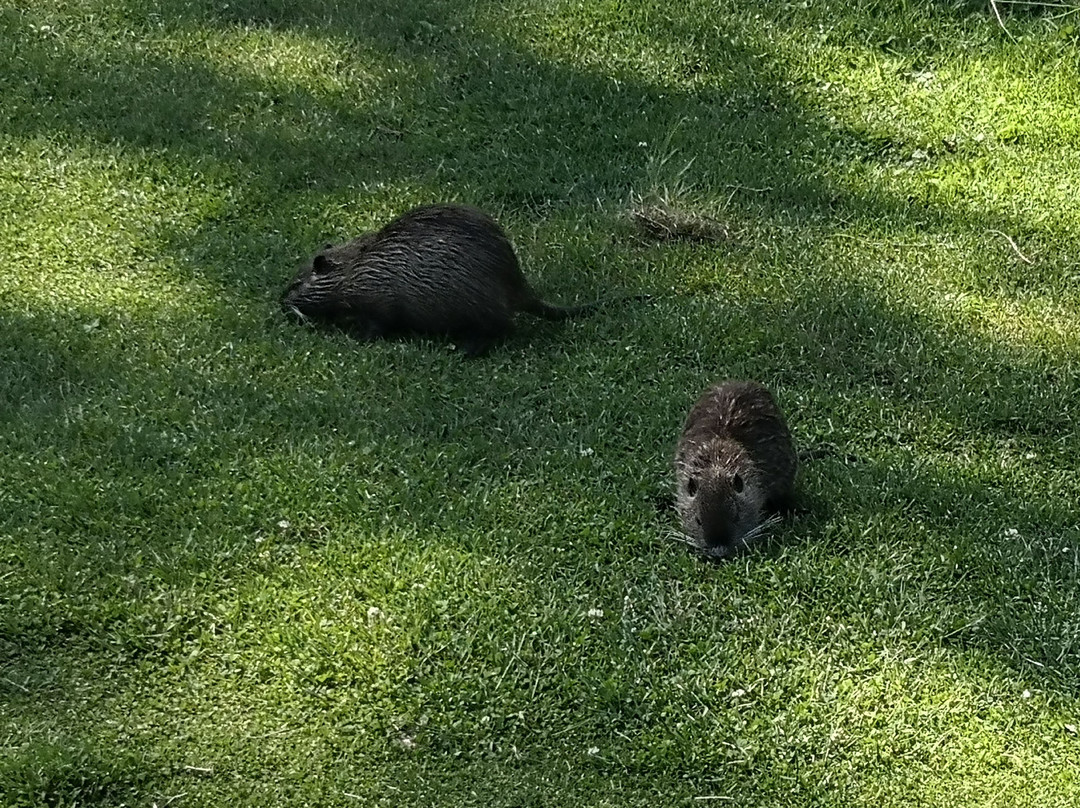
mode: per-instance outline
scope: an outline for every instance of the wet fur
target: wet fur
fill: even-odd
[[[515,312],[522,311],[555,321],[594,310],[601,302],[565,307],[550,305],[536,295],[523,275],[511,243],[500,226],[488,214],[469,206],[438,204],[412,209],[380,229],[342,245],[327,247],[298,273],[282,298],[282,309],[303,318],[339,324],[368,339],[395,333],[447,334],[467,355],[481,355],[512,330]]]
[[[726,558],[749,544],[771,523],[770,516],[794,508],[794,482],[798,463],[790,432],[774,399],[767,389],[754,381],[727,381],[714,385],[704,392],[689,413],[680,436],[674,462],[677,482],[676,505],[686,540],[711,557]]]

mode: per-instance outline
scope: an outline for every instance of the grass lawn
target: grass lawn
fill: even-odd
[[[1005,31],[983,1],[659,0],[35,0],[0,6],[0,632],[0,805],[9,806],[915,806],[1077,806],[1080,797],[1080,12],[1000,2]],[[297,266],[325,242],[349,238],[420,202],[457,200],[489,209],[512,235],[527,274],[550,301],[571,302],[624,291],[654,296],[560,326],[521,318],[519,332],[483,359],[463,360],[445,340],[358,341],[286,322],[276,300]],[[768,545],[726,564],[705,563],[668,538],[675,514],[655,504],[672,487],[670,461],[682,419],[701,388],[722,377],[758,378],[775,392],[799,444],[839,450],[805,465],[799,483],[807,511],[779,526]],[[711,242],[655,241],[637,231],[630,210],[656,204],[721,222],[727,237]]]

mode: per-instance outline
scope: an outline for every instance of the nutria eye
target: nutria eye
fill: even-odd
[[[742,493],[744,486],[743,481],[740,475],[736,473],[732,480],[732,485],[735,493]]]
[[[695,478],[690,478],[686,484],[686,489],[688,496],[693,497],[696,495],[698,484]]]

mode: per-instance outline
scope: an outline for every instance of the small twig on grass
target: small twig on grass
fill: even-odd
[[[1005,26],[998,8],[996,0],[989,0],[991,8],[998,23],[1001,28],[1011,40],[1015,42],[1015,39]]]
[[[213,768],[208,768],[186,765],[185,764],[184,770],[197,773],[208,774],[213,774]]]
[[[5,677],[3,681],[20,690],[25,693],[29,694],[30,690],[26,687],[15,682],[9,678]]]
[[[737,191],[743,191],[755,193],[764,193],[774,191],[773,187],[769,186],[758,188],[737,184],[727,184],[723,187]]]
[[[1008,235],[1002,231],[990,229],[988,232],[1002,236],[1007,240],[1009,244],[1021,260],[1030,265],[1034,265],[1034,261],[1025,256],[1020,250],[1013,239]]]
[[[740,191],[756,193],[765,193],[773,191],[773,187],[756,188],[740,185],[735,185],[729,184],[724,187],[732,190],[723,207],[725,209],[729,207],[734,198]]]
[[[1046,18],[1050,20],[1058,19],[1080,11],[1080,6],[1066,2],[1051,2],[1048,0],[996,0],[996,2],[1007,5],[1022,5],[1032,7],[1063,9],[1062,13]]]

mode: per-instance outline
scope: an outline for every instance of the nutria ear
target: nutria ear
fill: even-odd
[[[321,252],[314,257],[312,265],[312,270],[313,274],[321,274],[330,270],[330,263]]]

